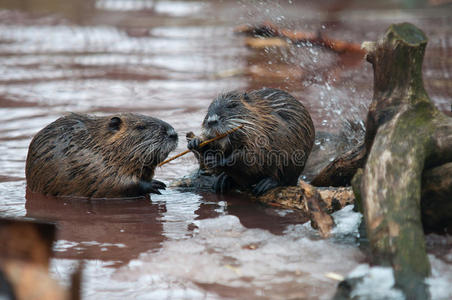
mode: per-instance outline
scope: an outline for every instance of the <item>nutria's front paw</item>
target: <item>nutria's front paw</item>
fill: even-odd
[[[157,180],[153,180],[150,182],[141,181],[139,184],[139,187],[142,192],[142,193],[146,194],[149,193],[160,194],[162,193],[158,190],[163,190],[166,188],[166,184],[165,184],[162,182]]]
[[[216,193],[219,194],[223,194],[229,190],[230,190],[233,184],[233,181],[231,177],[226,174],[227,173],[222,172],[215,180],[214,186],[213,186]]]
[[[264,194],[270,190],[280,185],[279,182],[271,178],[265,178],[263,179],[257,183],[253,190],[253,194],[257,196],[260,196]]]
[[[151,184],[153,189],[156,190],[162,189],[165,190],[166,186],[167,188],[166,184],[158,180],[152,180]]]
[[[194,151],[199,150],[199,146],[201,143],[202,142],[200,138],[194,137],[196,138],[191,139],[187,144],[187,148],[192,151]]]

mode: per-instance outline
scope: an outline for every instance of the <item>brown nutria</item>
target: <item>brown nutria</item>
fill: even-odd
[[[211,103],[202,125],[202,136],[189,141],[188,146],[199,158],[201,166],[205,165],[218,175],[213,188],[218,192],[224,192],[234,184],[244,187],[253,187],[254,194],[260,195],[272,188],[282,185],[295,185],[313,145],[315,134],[314,128],[310,115],[304,106],[292,96],[286,92],[278,89],[264,88],[246,93],[234,91],[220,95]],[[222,139],[209,144],[201,148],[199,146],[201,140],[210,138],[243,124],[242,128]]]
[[[158,119],[138,114],[126,113],[103,117],[72,113],[56,120],[37,133],[30,144],[26,164],[26,172],[27,186],[31,191],[56,196],[77,196],[95,198],[131,197],[140,196],[150,193],[159,193],[159,189],[164,189],[166,184],[153,179],[154,171],[157,164],[165,159],[169,153],[175,149],[178,138],[174,129],[167,123]]]

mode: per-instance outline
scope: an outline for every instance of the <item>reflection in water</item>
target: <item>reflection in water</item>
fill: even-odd
[[[198,216],[195,220],[200,220],[225,215],[232,215],[236,216],[244,227],[251,229],[257,228],[267,230],[272,233],[280,236],[286,229],[288,225],[300,224],[307,221],[306,217],[299,214],[298,212],[290,210],[283,210],[266,206],[252,201],[244,195],[237,194],[225,196],[207,193],[203,194],[203,202],[195,212]]]
[[[58,241],[55,246],[56,253],[55,257],[60,258],[81,259],[79,258],[112,261],[117,261],[119,265],[137,257],[140,253],[159,248],[164,238],[162,234],[163,226],[160,219],[162,214],[166,210],[165,203],[161,202],[154,203],[147,199],[121,200],[92,200],[70,199],[50,197],[31,193],[27,193],[27,200],[25,206],[27,212],[26,216],[45,220],[58,221]]]

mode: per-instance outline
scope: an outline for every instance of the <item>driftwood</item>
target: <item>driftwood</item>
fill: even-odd
[[[364,143],[353,149],[336,158],[319,173],[311,182],[312,185],[320,187],[321,186],[331,186],[336,187],[349,185],[358,168],[362,168],[364,164],[367,157],[367,149]]]
[[[72,286],[69,293],[50,276],[48,270],[56,228],[55,224],[26,220],[0,219],[0,266],[0,275],[1,299],[53,299],[57,300],[66,299],[70,299],[75,300],[80,299],[80,280],[81,268],[73,275]]]
[[[289,46],[287,42],[298,44],[299,43],[309,43],[323,47],[324,47],[338,53],[349,52],[365,55],[359,44],[330,38],[319,33],[314,33],[298,31],[294,31],[287,29],[278,27],[270,22],[265,22],[257,26],[245,25],[238,26],[235,30],[236,33],[244,34],[250,36],[246,41],[247,46],[254,48],[261,48],[271,46],[285,47]]]
[[[424,216],[437,217],[450,217],[450,211],[445,213],[438,211],[452,206],[444,191],[452,189],[450,180],[452,155],[452,119],[443,114],[433,105],[424,89],[422,77],[422,65],[427,39],[423,32],[411,24],[404,23],[390,26],[383,38],[376,43],[365,43],[364,48],[368,51],[367,59],[374,67],[374,96],[368,112],[364,145],[367,157],[363,171],[358,172],[353,180],[353,186],[362,209],[371,252],[371,263],[378,265],[392,266],[397,287],[403,291],[408,299],[428,299],[429,295],[423,279],[430,274],[430,266],[426,253],[421,215],[421,188],[423,184]]]
[[[287,187],[281,187],[273,189],[255,200],[265,204],[284,208],[295,209],[308,217],[311,221],[311,227],[318,229],[320,234],[324,237],[328,237],[334,225],[333,219],[330,214],[354,202],[354,196],[351,188],[339,188],[319,189],[301,180],[300,180],[297,186]]]

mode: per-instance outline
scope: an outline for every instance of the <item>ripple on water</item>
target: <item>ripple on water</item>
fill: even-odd
[[[8,217],[17,217],[26,215],[25,204],[25,199],[24,199],[26,184],[24,180],[17,180],[19,181],[0,182],[0,196],[1,194],[0,203],[0,215]]]

